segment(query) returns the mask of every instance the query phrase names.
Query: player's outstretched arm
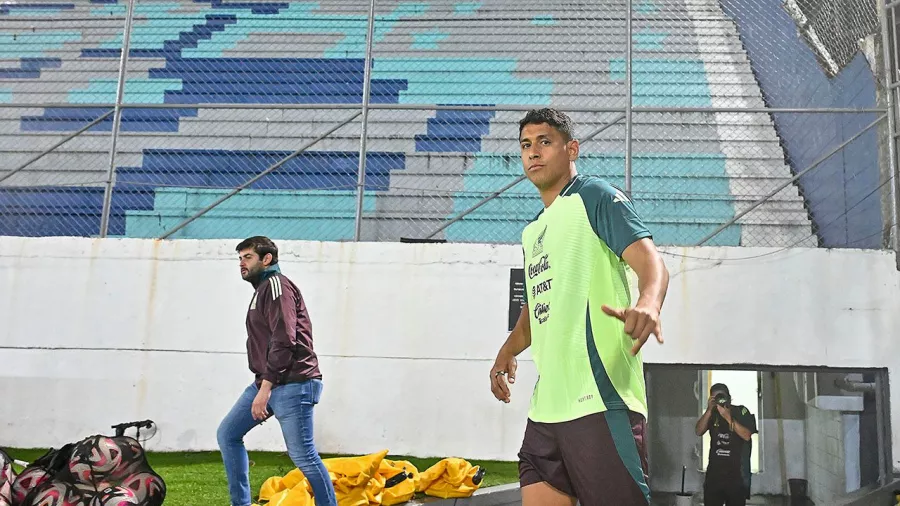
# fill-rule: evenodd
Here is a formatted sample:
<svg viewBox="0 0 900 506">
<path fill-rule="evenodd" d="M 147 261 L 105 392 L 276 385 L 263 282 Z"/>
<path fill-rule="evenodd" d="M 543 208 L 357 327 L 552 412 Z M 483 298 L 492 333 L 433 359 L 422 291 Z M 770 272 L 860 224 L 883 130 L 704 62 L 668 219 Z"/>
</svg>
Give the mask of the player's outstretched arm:
<svg viewBox="0 0 900 506">
<path fill-rule="evenodd" d="M 516 357 L 531 345 L 530 321 L 527 303 L 522 308 L 516 325 L 499 351 L 490 373 L 491 391 L 498 400 L 508 403 L 510 398 L 510 392 L 507 377 L 510 384 L 515 382 L 515 376 L 517 365 Z"/>
<path fill-rule="evenodd" d="M 636 341 L 631 352 L 636 355 L 652 333 L 659 343 L 663 343 L 660 315 L 668 287 L 669 273 L 651 238 L 647 237 L 631 243 L 622 253 L 622 258 L 635 272 L 638 278 L 639 298 L 634 307 L 622 309 L 603 306 L 603 310 L 606 314 L 617 318 L 625 323 L 624 330 Z"/>
</svg>

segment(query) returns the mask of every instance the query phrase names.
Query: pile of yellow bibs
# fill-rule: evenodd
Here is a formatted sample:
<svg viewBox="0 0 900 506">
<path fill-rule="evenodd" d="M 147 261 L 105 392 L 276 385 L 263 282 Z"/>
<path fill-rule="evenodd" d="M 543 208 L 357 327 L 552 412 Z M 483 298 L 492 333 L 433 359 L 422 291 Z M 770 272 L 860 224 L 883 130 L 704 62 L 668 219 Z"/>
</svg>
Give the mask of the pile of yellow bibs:
<svg viewBox="0 0 900 506">
<path fill-rule="evenodd" d="M 389 450 L 358 457 L 342 457 L 323 460 L 334 486 L 339 506 L 363 506 L 378 505 L 391 506 L 409 501 L 417 492 L 440 498 L 469 497 L 481 486 L 485 470 L 459 458 L 445 458 L 421 473 L 409 461 L 394 461 L 385 458 Z M 264 482 L 260 490 L 259 501 L 267 506 L 315 506 L 310 484 L 299 469 L 295 469 L 283 477 L 271 477 Z"/>
</svg>

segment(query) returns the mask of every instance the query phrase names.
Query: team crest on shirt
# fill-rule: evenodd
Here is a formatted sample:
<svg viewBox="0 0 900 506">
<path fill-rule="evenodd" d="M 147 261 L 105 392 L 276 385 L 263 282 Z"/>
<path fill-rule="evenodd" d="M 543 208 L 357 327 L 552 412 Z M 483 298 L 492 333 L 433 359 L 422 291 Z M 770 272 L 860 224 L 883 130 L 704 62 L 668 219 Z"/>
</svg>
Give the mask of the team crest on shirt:
<svg viewBox="0 0 900 506">
<path fill-rule="evenodd" d="M 532 258 L 541 255 L 543 252 L 543 247 L 544 239 L 547 229 L 546 224 L 544 228 L 535 241 L 533 247 L 532 254 Z"/>
</svg>

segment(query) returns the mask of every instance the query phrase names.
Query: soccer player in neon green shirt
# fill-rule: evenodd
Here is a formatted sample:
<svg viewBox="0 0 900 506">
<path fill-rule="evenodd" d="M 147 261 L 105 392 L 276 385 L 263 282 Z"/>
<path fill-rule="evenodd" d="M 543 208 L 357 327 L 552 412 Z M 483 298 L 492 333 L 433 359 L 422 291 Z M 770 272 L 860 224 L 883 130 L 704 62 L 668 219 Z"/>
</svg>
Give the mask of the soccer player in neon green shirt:
<svg viewBox="0 0 900 506">
<path fill-rule="evenodd" d="M 573 506 L 578 500 L 582 506 L 616 505 L 625 506 L 650 504 L 645 433 L 647 409 L 641 349 L 651 334 L 663 343 L 660 314 L 668 285 L 668 271 L 628 195 L 599 178 L 578 174 L 574 165 L 580 151 L 569 116 L 553 108 L 529 111 L 520 123 L 520 147 L 525 174 L 539 192 L 545 208 L 522 230 L 526 301 L 516 325 L 499 352 L 490 373 L 492 392 L 499 401 L 510 402 L 510 384 L 515 382 L 516 356 L 529 347 L 539 375 L 533 394 L 518 464 L 523 506 Z M 640 295 L 633 306 L 626 271 L 630 268 L 637 276 Z"/>
</svg>

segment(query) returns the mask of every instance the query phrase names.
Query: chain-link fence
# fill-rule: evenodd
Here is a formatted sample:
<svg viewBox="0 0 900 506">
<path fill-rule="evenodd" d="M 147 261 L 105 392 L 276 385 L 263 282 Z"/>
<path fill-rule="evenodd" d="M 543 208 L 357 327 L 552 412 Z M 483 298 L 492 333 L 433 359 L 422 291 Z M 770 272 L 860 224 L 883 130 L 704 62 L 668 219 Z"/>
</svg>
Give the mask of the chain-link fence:
<svg viewBox="0 0 900 506">
<path fill-rule="evenodd" d="M 894 118 L 887 115 L 892 73 L 884 71 L 893 25 L 875 1 L 738 0 L 466 1 L 220 1 L 102 0 L 44 2 L 0 5 L 0 108 L 3 124 L 0 163 L 0 234 L 233 239 L 262 233 L 276 239 L 397 241 L 402 239 L 513 244 L 543 205 L 524 173 L 518 144 L 518 122 L 529 108 L 555 106 L 571 115 L 582 147 L 576 170 L 603 178 L 627 191 L 661 245 L 887 248 L 896 234 Z"/>
</svg>

